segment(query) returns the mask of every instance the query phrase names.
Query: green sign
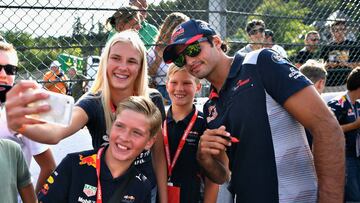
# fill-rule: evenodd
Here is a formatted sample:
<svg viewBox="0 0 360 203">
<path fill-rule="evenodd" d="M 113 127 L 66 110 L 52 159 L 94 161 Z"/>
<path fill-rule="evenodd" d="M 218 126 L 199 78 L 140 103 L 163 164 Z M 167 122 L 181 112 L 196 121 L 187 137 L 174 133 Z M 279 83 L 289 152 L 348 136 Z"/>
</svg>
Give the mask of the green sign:
<svg viewBox="0 0 360 203">
<path fill-rule="evenodd" d="M 79 57 L 67 54 L 59 54 L 57 58 L 58 58 L 58 60 L 61 64 L 61 69 L 66 72 L 70 67 L 74 67 L 77 71 L 82 72 L 83 72 L 84 68 L 84 59 L 81 57 Z"/>
</svg>

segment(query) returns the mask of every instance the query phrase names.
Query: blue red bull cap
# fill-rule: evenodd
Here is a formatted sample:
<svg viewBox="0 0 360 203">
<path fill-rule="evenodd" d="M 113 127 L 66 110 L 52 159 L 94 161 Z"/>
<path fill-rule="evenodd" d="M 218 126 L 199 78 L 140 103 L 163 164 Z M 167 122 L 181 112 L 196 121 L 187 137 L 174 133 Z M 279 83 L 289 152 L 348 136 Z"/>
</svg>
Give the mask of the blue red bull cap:
<svg viewBox="0 0 360 203">
<path fill-rule="evenodd" d="M 179 25 L 172 34 L 171 39 L 171 44 L 168 45 L 165 49 L 163 54 L 163 58 L 166 64 L 167 63 L 171 63 L 177 56 L 175 48 L 178 45 L 188 45 L 198 40 L 203 37 L 208 36 L 215 35 L 217 34 L 215 30 L 207 23 L 201 20 L 196 20 L 192 19 Z"/>
</svg>

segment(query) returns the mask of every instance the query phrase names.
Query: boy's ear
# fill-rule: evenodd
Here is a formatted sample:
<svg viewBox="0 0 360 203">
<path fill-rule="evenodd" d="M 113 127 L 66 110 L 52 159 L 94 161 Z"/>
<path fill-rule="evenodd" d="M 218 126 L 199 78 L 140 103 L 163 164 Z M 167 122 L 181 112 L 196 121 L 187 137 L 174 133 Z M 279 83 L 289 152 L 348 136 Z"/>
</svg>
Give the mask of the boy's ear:
<svg viewBox="0 0 360 203">
<path fill-rule="evenodd" d="M 146 150 L 150 150 L 154 143 L 156 139 L 157 135 L 156 135 L 152 137 L 151 137 L 147 142 L 144 148 Z"/>
</svg>

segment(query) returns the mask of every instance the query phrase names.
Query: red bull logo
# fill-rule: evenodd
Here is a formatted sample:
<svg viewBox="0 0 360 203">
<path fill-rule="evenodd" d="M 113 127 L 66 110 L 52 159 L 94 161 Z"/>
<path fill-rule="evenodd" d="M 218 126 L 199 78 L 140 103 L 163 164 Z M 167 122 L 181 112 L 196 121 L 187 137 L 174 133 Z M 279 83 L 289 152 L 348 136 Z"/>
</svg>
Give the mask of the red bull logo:
<svg viewBox="0 0 360 203">
<path fill-rule="evenodd" d="M 96 154 L 92 154 L 94 155 L 84 157 L 81 155 L 79 155 L 79 159 L 80 159 L 79 165 L 85 165 L 85 164 L 89 166 L 94 166 L 92 167 L 96 168 Z"/>
</svg>

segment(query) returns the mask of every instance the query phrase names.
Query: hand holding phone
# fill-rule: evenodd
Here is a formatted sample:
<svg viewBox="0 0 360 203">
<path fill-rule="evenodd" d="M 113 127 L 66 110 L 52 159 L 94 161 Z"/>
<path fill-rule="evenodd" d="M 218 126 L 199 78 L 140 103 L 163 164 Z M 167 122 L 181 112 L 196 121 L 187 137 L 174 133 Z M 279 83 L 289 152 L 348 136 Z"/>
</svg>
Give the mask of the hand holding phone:
<svg viewBox="0 0 360 203">
<path fill-rule="evenodd" d="M 28 104 L 29 107 L 36 107 L 44 105 L 49 105 L 50 107 L 50 111 L 42 113 L 36 114 L 27 115 L 26 117 L 41 121 L 60 125 L 64 126 L 68 126 L 70 124 L 72 116 L 72 112 L 74 105 L 74 101 L 73 97 L 66 95 L 49 91 L 42 89 L 30 89 L 29 91 L 32 93 L 42 92 L 41 91 L 45 92 L 50 95 L 47 99 L 41 100 Z"/>
</svg>

